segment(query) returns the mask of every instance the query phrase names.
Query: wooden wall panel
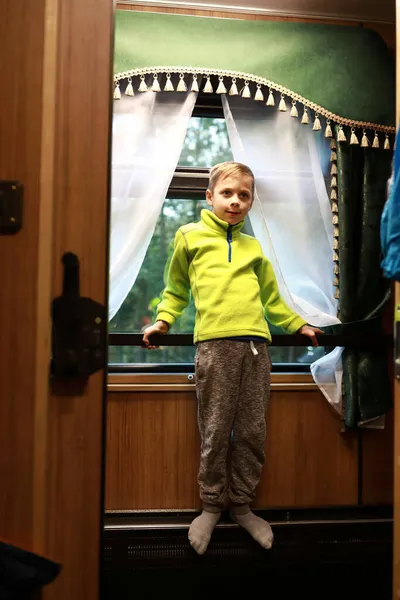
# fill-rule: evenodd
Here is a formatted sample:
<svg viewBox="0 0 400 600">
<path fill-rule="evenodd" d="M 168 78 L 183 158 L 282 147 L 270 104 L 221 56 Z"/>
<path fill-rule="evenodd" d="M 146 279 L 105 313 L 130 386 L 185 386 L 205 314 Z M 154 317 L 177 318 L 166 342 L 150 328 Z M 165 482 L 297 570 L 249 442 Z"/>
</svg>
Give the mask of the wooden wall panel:
<svg viewBox="0 0 400 600">
<path fill-rule="evenodd" d="M 362 500 L 363 504 L 371 505 L 378 504 L 391 504 L 393 501 L 393 459 L 394 437 L 394 413 L 392 411 L 386 415 L 385 422 L 385 428 L 381 430 L 364 429 L 362 433 Z"/>
<path fill-rule="evenodd" d="M 151 392 L 117 393 L 109 395 L 107 434 L 106 508 L 122 509 L 192 508 L 199 506 L 197 484 L 199 440 L 197 431 L 195 394 L 188 392 L 175 392 L 163 393 L 157 396 Z"/>
<path fill-rule="evenodd" d="M 277 506 L 314 506 L 356 504 L 358 491 L 358 462 L 357 437 L 353 432 L 340 433 L 340 423 L 319 391 L 309 392 L 295 391 L 273 392 L 268 418 L 269 431 L 266 446 L 266 463 L 261 483 L 258 490 L 255 506 L 260 507 Z"/>
<path fill-rule="evenodd" d="M 199 446 L 196 419 L 196 402 L 194 392 L 125 392 L 109 392 L 108 409 L 106 491 L 106 510 L 174 509 L 199 509 L 197 481 Z M 268 417 L 268 438 L 266 444 L 266 463 L 255 507 L 318 506 L 337 504 L 353 504 L 357 502 L 358 466 L 357 442 L 355 434 L 341 434 L 338 420 L 332 413 L 319 391 L 286 391 L 273 390 Z"/>
<path fill-rule="evenodd" d="M 23 229 L 15 235 L 0 236 L 0 538 L 6 538 L 24 547 L 33 548 L 33 506 L 34 484 L 33 476 L 36 352 L 37 329 L 36 325 L 38 265 L 37 261 L 40 202 L 40 175 L 44 33 L 44 2 L 37 0 L 27 0 L 21 3 L 4 0 L 0 2 L 0 52 L 2 67 L 2 76 L 0 80 L 0 180 L 14 179 L 24 183 Z"/>
</svg>

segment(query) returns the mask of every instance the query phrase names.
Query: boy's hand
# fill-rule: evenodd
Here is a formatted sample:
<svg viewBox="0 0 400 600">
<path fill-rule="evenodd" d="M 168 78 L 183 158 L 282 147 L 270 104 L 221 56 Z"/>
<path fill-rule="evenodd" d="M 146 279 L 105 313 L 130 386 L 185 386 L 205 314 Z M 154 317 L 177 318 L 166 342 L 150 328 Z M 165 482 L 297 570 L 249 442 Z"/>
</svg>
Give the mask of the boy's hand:
<svg viewBox="0 0 400 600">
<path fill-rule="evenodd" d="M 156 321 L 156 323 L 152 325 L 145 329 L 143 337 L 142 343 L 146 348 L 150 350 L 159 348 L 160 346 L 150 345 L 149 337 L 152 335 L 159 334 L 163 335 L 167 333 L 169 329 L 168 325 L 165 321 Z"/>
<path fill-rule="evenodd" d="M 318 347 L 318 341 L 316 335 L 317 334 L 324 334 L 324 333 L 321 329 L 313 327 L 308 325 L 304 325 L 297 332 L 310 338 L 314 347 Z"/>
</svg>

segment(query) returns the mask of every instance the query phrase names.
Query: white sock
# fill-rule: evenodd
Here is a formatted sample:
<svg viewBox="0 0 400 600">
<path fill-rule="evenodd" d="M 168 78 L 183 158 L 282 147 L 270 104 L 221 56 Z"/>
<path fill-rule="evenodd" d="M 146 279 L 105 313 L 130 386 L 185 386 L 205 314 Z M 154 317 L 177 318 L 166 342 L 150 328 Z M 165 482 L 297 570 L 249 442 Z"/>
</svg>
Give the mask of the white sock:
<svg viewBox="0 0 400 600">
<path fill-rule="evenodd" d="M 189 529 L 188 537 L 191 545 L 196 551 L 201 556 L 207 549 L 213 531 L 221 515 L 221 512 L 208 512 L 207 510 L 203 510 L 202 514 L 193 521 Z"/>
<path fill-rule="evenodd" d="M 236 512 L 233 508 L 230 513 L 231 518 L 243 528 L 248 531 L 253 538 L 265 549 L 270 549 L 272 546 L 274 538 L 272 530 L 268 522 L 257 516 L 249 509 L 248 512 L 242 513 L 242 511 Z"/>
</svg>

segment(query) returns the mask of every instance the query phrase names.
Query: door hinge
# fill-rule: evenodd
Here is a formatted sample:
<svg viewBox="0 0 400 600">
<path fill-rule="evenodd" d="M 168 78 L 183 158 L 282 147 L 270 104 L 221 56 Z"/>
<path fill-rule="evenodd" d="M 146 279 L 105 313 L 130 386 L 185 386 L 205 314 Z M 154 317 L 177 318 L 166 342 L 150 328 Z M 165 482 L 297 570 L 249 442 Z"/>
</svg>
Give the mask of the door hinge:
<svg viewBox="0 0 400 600">
<path fill-rule="evenodd" d="M 12 181 L 0 180 L 0 234 L 15 234 L 21 229 L 22 225 L 23 190 L 23 185 L 17 181 Z"/>
</svg>

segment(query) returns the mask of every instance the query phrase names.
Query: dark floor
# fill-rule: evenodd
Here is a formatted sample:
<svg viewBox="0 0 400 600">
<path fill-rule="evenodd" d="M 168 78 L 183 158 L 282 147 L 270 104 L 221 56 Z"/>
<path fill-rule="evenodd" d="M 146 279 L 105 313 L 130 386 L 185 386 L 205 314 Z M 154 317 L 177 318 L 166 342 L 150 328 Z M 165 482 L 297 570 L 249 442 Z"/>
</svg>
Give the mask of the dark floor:
<svg viewBox="0 0 400 600">
<path fill-rule="evenodd" d="M 178 600 L 258 597 L 283 599 L 296 597 L 345 600 L 391 600 L 392 536 L 391 508 L 345 508 L 340 510 L 302 511 L 270 511 L 260 515 L 268 518 L 273 526 L 275 537 L 274 547 L 269 551 L 264 550 L 244 531 L 233 525 L 227 516 L 215 531 L 207 553 L 200 557 L 191 548 L 187 539 L 187 526 L 194 515 L 123 515 L 107 516 L 104 540 L 103 600 L 112 600 L 140 598 L 153 599 L 170 596 Z"/>
</svg>

